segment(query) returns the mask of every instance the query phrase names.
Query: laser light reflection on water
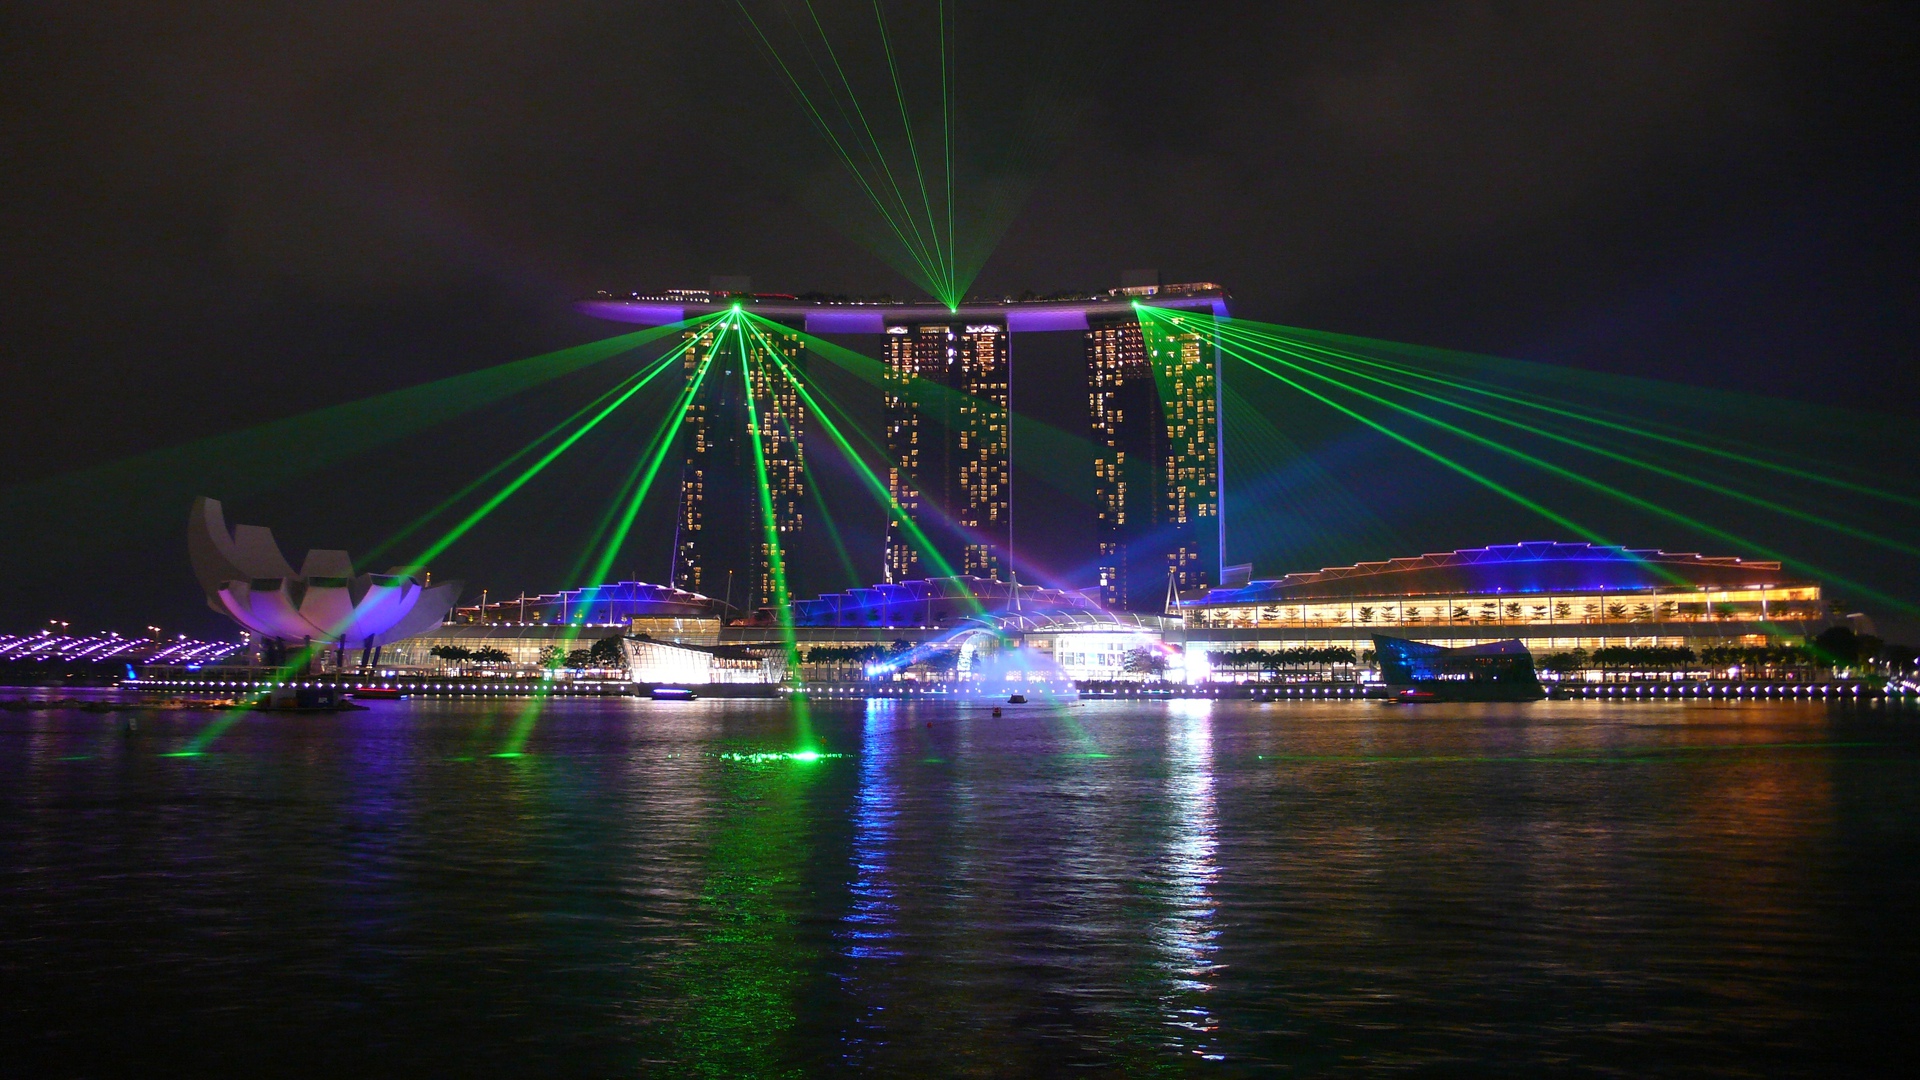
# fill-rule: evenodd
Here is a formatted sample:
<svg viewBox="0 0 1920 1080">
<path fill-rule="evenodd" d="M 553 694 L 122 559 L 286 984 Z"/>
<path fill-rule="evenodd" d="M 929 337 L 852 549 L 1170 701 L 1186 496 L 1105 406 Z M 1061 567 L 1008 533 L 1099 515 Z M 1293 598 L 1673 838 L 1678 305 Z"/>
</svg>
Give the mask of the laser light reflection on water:
<svg viewBox="0 0 1920 1080">
<path fill-rule="evenodd" d="M 804 763 L 813 763 L 824 760 L 845 758 L 847 755 L 839 753 L 829 753 L 811 750 L 784 752 L 729 752 L 715 755 L 723 760 L 753 764 L 781 761 L 790 761 Z"/>
</svg>

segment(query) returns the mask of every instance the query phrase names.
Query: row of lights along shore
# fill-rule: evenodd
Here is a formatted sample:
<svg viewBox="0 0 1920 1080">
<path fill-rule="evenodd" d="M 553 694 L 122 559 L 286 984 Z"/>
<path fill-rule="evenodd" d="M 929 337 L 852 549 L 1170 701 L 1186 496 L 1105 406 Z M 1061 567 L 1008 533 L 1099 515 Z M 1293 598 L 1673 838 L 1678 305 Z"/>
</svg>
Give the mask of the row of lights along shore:
<svg viewBox="0 0 1920 1080">
<path fill-rule="evenodd" d="M 1649 699 L 1704 698 L 1823 698 L 1920 697 L 1920 682 L 1898 681 L 1877 689 L 1858 684 L 1835 686 L 1823 684 L 1671 684 L 1649 687 L 1624 685 L 1556 686 L 1551 696 L 1565 698 Z M 947 686 L 919 687 L 883 686 L 866 688 L 824 687 L 804 691 L 809 696 L 855 699 L 894 697 L 956 696 L 965 691 Z M 1242 692 L 1251 699 L 1357 699 L 1366 696 L 1361 687 L 1250 687 Z M 257 682 L 204 680 L 129 680 L 126 685 L 142 688 L 167 688 L 189 690 L 271 690 L 276 684 Z M 1143 689 L 1091 689 L 1078 692 L 1086 698 L 1203 697 L 1241 696 L 1242 691 L 1212 687 L 1202 692 Z M 402 691 L 506 694 L 497 684 L 400 683 L 381 686 Z M 633 684 L 601 681 L 545 684 L 547 694 L 565 694 L 571 689 L 590 690 L 603 695 L 609 688 L 629 689 Z M 308 681 L 277 684 L 297 688 L 338 687 L 358 688 L 360 684 Z M 792 689 L 782 687 L 779 693 L 790 694 Z"/>
</svg>

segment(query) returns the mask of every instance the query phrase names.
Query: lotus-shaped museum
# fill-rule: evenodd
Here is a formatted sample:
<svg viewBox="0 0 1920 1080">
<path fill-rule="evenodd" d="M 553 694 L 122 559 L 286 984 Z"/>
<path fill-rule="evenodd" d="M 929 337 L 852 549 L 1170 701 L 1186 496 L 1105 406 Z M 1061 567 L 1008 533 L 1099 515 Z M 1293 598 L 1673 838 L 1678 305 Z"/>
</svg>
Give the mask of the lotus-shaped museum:
<svg viewBox="0 0 1920 1080">
<path fill-rule="evenodd" d="M 269 654 L 282 654 L 288 646 L 330 646 L 337 650 L 361 648 L 363 666 L 380 646 L 439 627 L 459 597 L 461 582 L 447 582 L 428 587 L 399 567 L 385 574 L 355 573 L 347 551 L 312 549 L 296 574 L 266 527 L 241 525 L 228 529 L 220 502 L 203 497 L 194 502 L 189 519 L 189 548 L 194 569 L 213 609 L 227 615 L 260 637 Z"/>
</svg>

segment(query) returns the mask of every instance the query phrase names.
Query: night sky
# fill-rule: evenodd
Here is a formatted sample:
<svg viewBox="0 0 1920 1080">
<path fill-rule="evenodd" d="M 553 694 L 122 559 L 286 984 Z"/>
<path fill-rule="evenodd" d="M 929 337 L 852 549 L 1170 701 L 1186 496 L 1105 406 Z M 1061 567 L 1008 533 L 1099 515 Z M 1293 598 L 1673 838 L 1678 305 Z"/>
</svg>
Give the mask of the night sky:
<svg viewBox="0 0 1920 1080">
<path fill-rule="evenodd" d="M 750 274 L 759 290 L 916 293 L 873 249 L 837 166 L 730 3 L 288 4 L 9 4 L 0 15 L 0 411 L 1 630 L 31 629 L 51 616 L 125 632 L 153 622 L 198 633 L 226 633 L 190 580 L 181 529 L 192 493 L 227 498 L 231 519 L 273 525 L 288 545 L 365 548 L 607 385 L 588 374 L 252 491 L 209 490 L 221 475 L 134 477 L 122 491 L 76 471 L 614 333 L 569 309 L 588 292 L 705 284 L 712 274 Z M 1743 391 L 1905 419 L 1920 389 L 1916 181 L 1916 7 L 1898 4 L 962 4 L 958 47 L 961 148 L 972 193 L 1006 213 L 966 223 L 980 239 L 1005 225 L 975 291 L 1106 289 L 1133 267 L 1230 286 L 1239 313 L 1255 319 Z M 1555 534 L 1512 509 L 1429 499 L 1352 434 L 1278 415 L 1349 487 L 1348 512 L 1301 510 L 1303 542 L 1235 539 L 1265 573 Z M 502 593 L 555 589 L 623 465 L 615 446 L 562 465 L 443 558 L 443 572 Z M 1085 428 L 1075 340 L 1016 341 L 1027 413 L 1075 433 Z M 1029 532 L 1033 560 L 1068 580 L 1078 573 L 1092 530 L 1067 513 L 1056 529 Z M 874 74 L 864 2 L 818 5 L 860 79 Z M 849 546 L 878 574 L 877 522 L 824 463 L 821 483 L 845 496 Z M 622 576 L 665 574 L 664 511 L 644 518 Z M 1020 515 L 1031 521 L 1086 493 L 1022 468 Z M 902 4 L 895 35 L 910 72 L 938 56 L 927 28 Z M 1634 543 L 1740 554 L 1624 519 L 1610 522 Z M 1911 444 L 1892 443 L 1866 470 L 1911 491 Z M 1911 567 L 1875 579 L 1910 589 Z M 844 585 L 817 568 L 807 585 Z"/>
</svg>

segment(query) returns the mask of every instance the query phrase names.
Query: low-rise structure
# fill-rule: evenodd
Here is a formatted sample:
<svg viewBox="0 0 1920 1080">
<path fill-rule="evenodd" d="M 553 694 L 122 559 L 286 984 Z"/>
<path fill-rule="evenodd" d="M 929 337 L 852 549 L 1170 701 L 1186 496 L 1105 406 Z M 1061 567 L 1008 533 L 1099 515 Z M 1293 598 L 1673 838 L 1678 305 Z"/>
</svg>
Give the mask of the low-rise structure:
<svg viewBox="0 0 1920 1080">
<path fill-rule="evenodd" d="M 1632 646 L 1701 648 L 1752 646 L 1807 638 L 1832 621 L 1819 583 L 1783 571 L 1780 563 L 1579 543 L 1529 542 L 1362 563 L 1211 590 L 1179 602 L 1189 652 L 1218 653 L 1247 648 L 1281 649 L 1309 645 L 1369 650 L 1378 631 L 1453 648 L 1517 638 L 1536 655 Z"/>
<path fill-rule="evenodd" d="M 627 637 L 622 639 L 622 648 L 633 682 L 649 685 L 696 686 L 719 684 L 750 685 L 774 685 L 784 681 L 788 669 L 780 650 L 756 650 L 740 646 L 716 646 L 661 641 L 643 637 Z"/>
</svg>

